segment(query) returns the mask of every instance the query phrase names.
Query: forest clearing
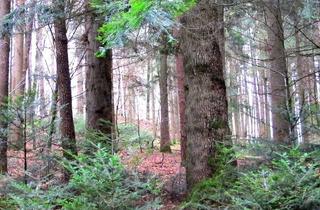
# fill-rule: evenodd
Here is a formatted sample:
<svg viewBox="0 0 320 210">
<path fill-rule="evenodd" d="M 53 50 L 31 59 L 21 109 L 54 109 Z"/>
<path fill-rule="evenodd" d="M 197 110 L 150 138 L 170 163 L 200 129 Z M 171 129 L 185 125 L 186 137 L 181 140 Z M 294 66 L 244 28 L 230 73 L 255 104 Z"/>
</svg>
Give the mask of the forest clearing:
<svg viewBox="0 0 320 210">
<path fill-rule="evenodd" d="M 147 210 L 212 210 L 216 209 L 245 210 L 320 210 L 320 0 L 25 0 L 0 0 L 0 210 L 124 210 L 128 209 Z"/>
</svg>

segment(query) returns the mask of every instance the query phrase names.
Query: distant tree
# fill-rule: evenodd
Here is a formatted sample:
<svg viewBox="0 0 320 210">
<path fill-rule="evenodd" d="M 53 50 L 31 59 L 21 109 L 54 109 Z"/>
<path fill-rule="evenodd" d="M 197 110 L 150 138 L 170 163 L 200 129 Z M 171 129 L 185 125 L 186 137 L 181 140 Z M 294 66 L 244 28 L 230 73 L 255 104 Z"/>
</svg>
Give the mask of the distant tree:
<svg viewBox="0 0 320 210">
<path fill-rule="evenodd" d="M 54 2 L 60 14 L 54 22 L 55 45 L 56 51 L 57 78 L 59 100 L 60 106 L 60 118 L 61 116 L 60 124 L 61 139 L 62 141 L 63 155 L 67 160 L 72 160 L 75 158 L 73 156 L 77 154 L 75 134 L 73 115 L 72 106 L 71 83 L 69 69 L 68 42 L 66 24 L 66 17 L 63 15 L 65 10 L 66 1 L 59 1 L 58 3 Z M 67 172 L 66 175 L 65 179 L 69 178 Z"/>
<path fill-rule="evenodd" d="M 224 45 L 218 42 L 221 41 L 221 28 L 223 24 L 221 16 L 223 11 L 215 2 L 208 0 L 200 0 L 197 5 L 181 18 L 182 27 L 181 28 L 181 52 L 183 56 L 186 82 L 186 128 L 187 142 L 186 159 L 187 185 L 190 190 L 196 183 L 211 176 L 214 171 L 213 167 L 216 149 L 216 145 L 220 142 L 229 143 L 227 136 L 229 135 L 228 120 L 228 109 L 225 80 L 224 82 L 223 60 L 222 55 L 224 50 L 219 47 Z"/>
<path fill-rule="evenodd" d="M 6 34 L 1 34 L 0 39 L 0 110 L 4 108 L 4 106 L 3 106 L 6 102 L 8 96 L 9 80 L 9 65 L 10 43 L 10 37 Z M 0 174 L 6 173 L 7 171 L 7 135 L 5 131 L 8 129 L 7 124 L 6 122 L 2 121 L 2 119 L 0 119 Z M 6 15 L 10 13 L 10 0 L 2 0 L 0 3 L 0 20 L 3 20 Z"/>
</svg>

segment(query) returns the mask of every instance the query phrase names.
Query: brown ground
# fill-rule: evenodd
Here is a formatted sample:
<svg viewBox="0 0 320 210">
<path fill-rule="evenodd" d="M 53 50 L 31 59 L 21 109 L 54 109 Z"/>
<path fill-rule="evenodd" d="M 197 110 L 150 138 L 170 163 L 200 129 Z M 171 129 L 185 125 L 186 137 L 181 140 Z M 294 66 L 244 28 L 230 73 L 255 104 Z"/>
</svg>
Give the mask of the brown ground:
<svg viewBox="0 0 320 210">
<path fill-rule="evenodd" d="M 164 205 L 163 208 L 164 210 L 177 209 L 177 207 L 185 195 L 186 188 L 185 175 L 185 168 L 181 166 L 181 158 L 180 154 L 179 145 L 178 145 L 173 148 L 173 152 L 170 154 L 161 153 L 158 151 L 154 151 L 149 153 L 145 152 L 136 154 L 132 156 L 128 155 L 125 151 L 121 152 L 120 155 L 125 165 L 130 169 L 134 169 L 144 174 L 148 174 L 157 175 L 163 183 L 163 201 Z"/>
</svg>

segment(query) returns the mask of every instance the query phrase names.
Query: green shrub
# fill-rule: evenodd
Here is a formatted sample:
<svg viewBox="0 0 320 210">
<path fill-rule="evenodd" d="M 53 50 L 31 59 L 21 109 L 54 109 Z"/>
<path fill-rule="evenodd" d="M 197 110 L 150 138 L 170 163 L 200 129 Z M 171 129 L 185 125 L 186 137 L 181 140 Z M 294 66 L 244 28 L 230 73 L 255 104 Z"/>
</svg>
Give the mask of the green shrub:
<svg viewBox="0 0 320 210">
<path fill-rule="evenodd" d="M 144 205 L 152 205 L 154 210 L 160 208 L 160 201 L 157 197 L 159 192 L 157 180 L 152 177 L 142 177 L 137 174 L 127 172 L 121 163 L 119 157 L 112 155 L 105 149 L 98 146 L 94 156 L 81 154 L 76 158 L 76 162 L 65 162 L 64 165 L 72 174 L 70 181 L 66 186 L 57 186 L 45 191 L 37 187 L 32 187 L 31 185 L 17 184 L 14 185 L 19 193 L 12 194 L 11 197 L 20 209 L 53 209 L 58 208 L 70 210 L 88 210 L 86 209 L 95 210 L 124 209 L 143 208 Z M 144 202 L 140 204 L 143 197 L 148 195 L 150 197 L 149 202 Z"/>
<path fill-rule="evenodd" d="M 86 129 L 85 120 L 84 116 L 83 116 L 79 115 L 81 116 L 77 116 L 74 121 L 75 121 L 74 123 L 75 127 L 75 131 L 76 133 L 81 135 L 85 133 Z"/>
<path fill-rule="evenodd" d="M 137 126 L 130 124 L 119 124 L 118 126 L 120 142 L 119 143 L 121 147 L 129 149 L 141 147 L 143 148 L 147 148 L 151 146 L 153 140 L 154 140 L 152 135 L 148 132 L 141 129 L 139 133 Z"/>
<path fill-rule="evenodd" d="M 182 208 L 203 209 L 224 208 L 231 209 L 264 209 L 268 210 L 279 209 L 304 209 L 312 210 L 320 209 L 320 151 L 308 152 L 304 152 L 299 148 L 292 148 L 282 152 L 272 152 L 273 160 L 269 163 L 265 164 L 259 168 L 252 169 L 241 172 L 235 168 L 231 171 L 222 171 L 214 177 L 204 181 L 194 188 L 187 200 L 182 206 Z"/>
<path fill-rule="evenodd" d="M 10 199 L 6 197 L 2 197 L 0 194 L 0 209 L 11 210 L 15 210 L 16 208 L 13 201 Z"/>
</svg>

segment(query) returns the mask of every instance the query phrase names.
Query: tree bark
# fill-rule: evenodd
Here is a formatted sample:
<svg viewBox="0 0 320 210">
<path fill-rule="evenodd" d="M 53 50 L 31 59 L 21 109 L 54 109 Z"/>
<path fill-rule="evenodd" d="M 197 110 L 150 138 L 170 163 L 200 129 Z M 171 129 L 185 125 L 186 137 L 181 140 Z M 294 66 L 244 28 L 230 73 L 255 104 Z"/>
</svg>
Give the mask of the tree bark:
<svg viewBox="0 0 320 210">
<path fill-rule="evenodd" d="M 308 131 L 306 124 L 307 124 L 307 120 L 306 115 L 308 115 L 306 112 L 307 107 L 308 103 L 307 94 L 311 89 L 308 84 L 308 79 L 310 78 L 304 78 L 305 76 L 309 74 L 308 62 L 308 58 L 301 56 L 299 50 L 301 49 L 302 45 L 302 41 L 301 36 L 298 29 L 296 29 L 295 33 L 296 51 L 297 49 L 296 56 L 296 69 L 298 78 L 297 88 L 298 86 L 299 104 L 299 116 L 301 127 L 302 137 L 301 135 L 302 142 L 307 139 L 307 129 Z M 299 28 L 299 19 L 298 14 L 294 16 L 295 27 Z"/>
<path fill-rule="evenodd" d="M 77 86 L 76 84 L 77 92 L 77 113 L 79 116 L 83 116 L 84 112 L 84 77 L 83 64 L 82 57 L 80 57 L 78 65 L 76 68 L 77 74 Z M 82 50 L 78 49 L 77 48 L 76 53 L 79 55 L 78 53 L 82 54 L 83 53 Z"/>
<path fill-rule="evenodd" d="M 186 158 L 187 186 L 190 190 L 195 184 L 204 179 L 211 176 L 214 172 L 214 163 L 216 148 L 215 146 L 219 141 L 229 145 L 230 139 L 226 137 L 230 133 L 228 125 L 228 109 L 226 89 L 223 66 L 221 43 L 219 43 L 221 34 L 220 27 L 222 25 L 217 6 L 213 1 L 207 0 L 200 0 L 198 4 L 181 19 L 183 25 L 181 35 L 181 51 L 183 55 L 186 80 L 186 121 L 187 149 Z"/>
<path fill-rule="evenodd" d="M 0 110 L 5 108 L 6 100 L 7 102 L 9 83 L 9 65 L 10 43 L 10 39 L 8 35 L 7 34 L 3 34 L 0 38 L 0 94 Z M 3 174 L 7 172 L 7 133 L 4 131 L 8 130 L 8 127 L 7 122 L 0 120 L 0 174 Z M 10 14 L 10 0 L 2 0 L 0 3 L 0 19 L 3 19 L 9 12 Z"/>
<path fill-rule="evenodd" d="M 86 118 L 87 128 L 102 132 L 112 138 L 113 110 L 113 101 L 112 90 L 113 86 L 112 75 L 112 51 L 108 50 L 104 58 L 97 58 L 95 54 L 99 50 L 100 44 L 96 39 L 98 35 L 98 29 L 100 25 L 101 20 L 98 20 L 96 15 L 92 13 L 87 16 L 86 25 L 86 30 L 88 34 L 87 54 L 86 57 L 87 61 L 86 78 Z"/>
<path fill-rule="evenodd" d="M 74 160 L 74 155 L 77 155 L 76 143 L 73 116 L 72 104 L 71 83 L 69 68 L 68 48 L 68 44 L 66 24 L 65 17 L 60 17 L 54 21 L 55 42 L 56 52 L 57 78 L 58 88 L 58 94 L 60 105 L 60 116 L 61 118 L 60 123 L 60 127 L 62 142 L 63 155 L 66 159 L 70 160 Z M 65 7 L 65 2 L 63 1 L 57 5 L 58 7 L 58 11 L 63 12 Z M 68 174 L 66 173 L 65 179 L 68 180 Z"/>
<path fill-rule="evenodd" d="M 268 34 L 270 54 L 271 64 L 271 77 L 270 75 L 271 87 L 272 111 L 272 120 L 273 136 L 274 140 L 285 143 L 289 141 L 290 133 L 290 105 L 288 87 L 289 78 L 287 66 L 286 62 L 286 58 L 284 42 L 284 33 L 282 25 L 283 21 L 282 20 L 281 11 L 279 3 L 277 0 L 266 0 L 266 6 L 267 30 Z"/>
<path fill-rule="evenodd" d="M 24 94 L 26 78 L 26 71 L 24 68 L 24 39 L 25 25 L 17 25 L 14 29 L 14 34 L 12 38 L 13 48 L 12 71 L 12 81 L 11 85 L 12 89 L 11 91 L 12 93 L 13 99 L 17 99 L 18 96 L 22 96 Z M 11 144 L 15 145 L 19 149 L 22 145 L 22 130 L 23 125 L 21 123 L 22 119 L 18 119 L 18 115 L 14 122 L 10 127 L 10 136 L 9 134 Z M 15 8 L 23 7 L 25 0 L 16 0 L 15 4 Z"/>
<path fill-rule="evenodd" d="M 182 165 L 185 165 L 186 157 L 187 138 L 185 130 L 185 75 L 183 63 L 183 57 L 181 53 L 179 52 L 176 56 L 176 63 L 177 79 L 178 93 L 179 103 L 179 107 L 180 127 L 180 139 L 181 151 L 181 155 Z"/>
<path fill-rule="evenodd" d="M 146 120 L 149 121 L 150 119 L 150 99 L 151 81 L 152 83 L 150 76 L 151 78 L 151 71 L 152 71 L 150 58 L 148 58 L 147 65 L 147 80 L 146 97 Z"/>
<path fill-rule="evenodd" d="M 163 152 L 171 152 L 170 143 L 169 123 L 168 90 L 168 50 L 166 44 L 166 39 L 164 35 L 162 38 L 162 42 L 163 47 L 160 51 L 160 73 L 159 77 L 160 95 L 161 118 L 160 131 L 160 151 Z"/>
<path fill-rule="evenodd" d="M 39 89 L 40 105 L 39 103 L 40 109 L 40 115 L 41 117 L 45 117 L 47 114 L 46 105 L 45 86 L 45 72 L 44 70 L 45 66 L 43 52 L 45 48 L 44 36 L 43 29 L 38 29 L 36 33 L 36 51 L 35 71 L 39 76 Z"/>
<path fill-rule="evenodd" d="M 14 55 L 12 67 L 13 75 L 12 87 L 13 89 L 13 94 L 15 97 L 20 95 L 21 96 L 24 92 L 25 82 L 26 76 L 26 72 L 24 68 L 24 26 L 20 26 L 16 27 L 15 34 L 14 34 L 12 42 L 14 43 Z M 15 4 L 17 8 L 23 6 L 25 1 L 23 0 L 17 0 Z"/>
</svg>

